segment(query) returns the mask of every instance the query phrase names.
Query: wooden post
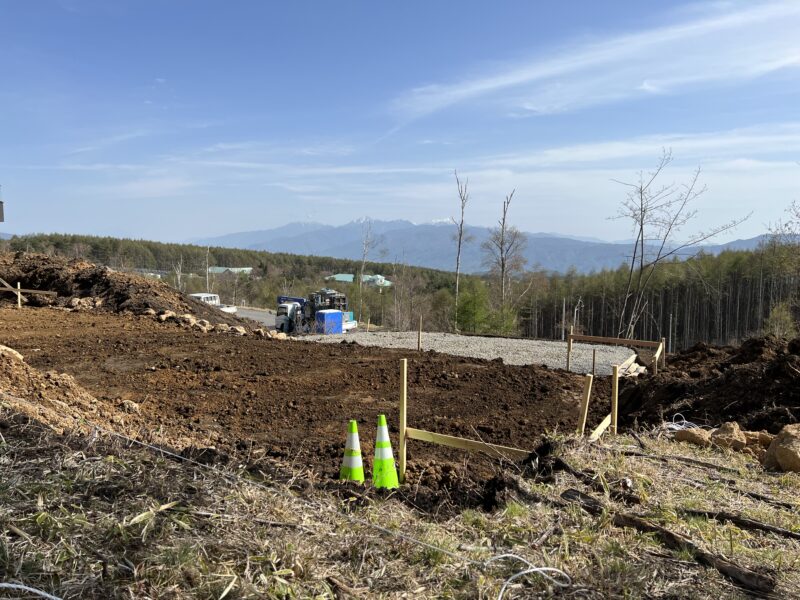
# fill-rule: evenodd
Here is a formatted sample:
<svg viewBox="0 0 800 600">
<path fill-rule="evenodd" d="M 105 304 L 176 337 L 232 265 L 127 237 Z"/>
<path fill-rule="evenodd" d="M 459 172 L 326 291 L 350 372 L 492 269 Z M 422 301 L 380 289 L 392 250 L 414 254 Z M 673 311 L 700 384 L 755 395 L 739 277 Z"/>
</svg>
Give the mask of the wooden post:
<svg viewBox="0 0 800 600">
<path fill-rule="evenodd" d="M 399 419 L 398 465 L 399 469 L 399 479 L 400 483 L 404 483 L 405 479 L 406 465 L 406 440 L 407 418 L 407 359 L 401 359 L 401 384 L 399 408 L 400 412 Z"/>
<path fill-rule="evenodd" d="M 569 335 L 567 339 L 567 355 L 566 370 L 570 371 L 571 363 L 571 354 L 573 341 L 572 340 L 573 330 L 573 326 L 570 327 Z"/>
<path fill-rule="evenodd" d="M 417 350 L 421 352 L 422 346 L 422 330 L 423 318 L 421 314 L 419 320 L 418 339 Z"/>
<path fill-rule="evenodd" d="M 20 282 L 17 282 L 17 308 L 20 309 L 22 308 L 22 304 L 21 302 L 22 296 L 20 291 L 21 287 Z"/>
<path fill-rule="evenodd" d="M 370 327 L 370 318 L 368 317 L 366 329 L 366 332 L 369 333 Z"/>
<path fill-rule="evenodd" d="M 612 368 L 612 386 L 611 409 L 611 433 L 615 435 L 617 434 L 618 415 L 618 398 L 619 376 L 619 366 L 615 365 Z"/>
<path fill-rule="evenodd" d="M 592 376 L 595 376 L 596 372 L 596 348 L 594 348 L 592 354 Z"/>
<path fill-rule="evenodd" d="M 666 338 L 662 336 L 661 340 L 662 346 L 662 367 L 666 367 L 666 357 L 667 351 Z"/>
<path fill-rule="evenodd" d="M 582 399 L 577 430 L 577 435 L 581 436 L 584 434 L 588 413 L 589 403 L 591 392 L 593 379 L 593 375 L 586 374 L 585 381 L 584 391 Z"/>
</svg>

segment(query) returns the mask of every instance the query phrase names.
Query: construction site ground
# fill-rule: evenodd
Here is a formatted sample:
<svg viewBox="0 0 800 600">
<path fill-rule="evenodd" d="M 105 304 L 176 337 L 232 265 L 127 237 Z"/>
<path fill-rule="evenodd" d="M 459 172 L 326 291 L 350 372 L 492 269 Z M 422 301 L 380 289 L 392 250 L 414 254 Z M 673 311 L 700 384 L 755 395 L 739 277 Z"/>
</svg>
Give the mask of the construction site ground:
<svg viewBox="0 0 800 600">
<path fill-rule="evenodd" d="M 0 298 L 0 345 L 0 381 L 0 598 L 34 597 L 2 586 L 28 585 L 61 598 L 456 598 L 798 598 L 800 586 L 800 475 L 767 471 L 754 456 L 722 447 L 698 447 L 674 441 L 664 422 L 679 413 L 705 426 L 729 421 L 773 431 L 799 420 L 800 340 L 752 339 L 737 347 L 716 348 L 700 344 L 672 357 L 658 374 L 621 381 L 621 436 L 607 434 L 596 444 L 574 434 L 585 377 L 558 369 L 410 350 L 270 339 L 250 325 L 190 300 L 164 285 L 78 261 L 21 254 L 0 257 L 0 276 L 32 288 L 58 290 L 58 299 L 29 299 L 21 310 Z M 396 450 L 401 357 L 409 360 L 409 426 L 535 451 L 520 463 L 411 440 L 407 483 L 392 491 L 337 481 L 348 418 L 358 419 L 368 476 L 377 414 L 386 413 Z M 591 428 L 609 412 L 610 379 L 600 376 L 595 381 L 587 427 Z M 243 328 L 235 335 L 225 327 L 199 330 L 179 315 L 186 312 Z M 162 322 L 154 315 L 161 310 L 179 314 Z M 546 577 L 529 566 L 561 569 Z"/>
<path fill-rule="evenodd" d="M 368 463 L 378 414 L 386 413 L 396 449 L 401 358 L 409 358 L 408 424 L 413 427 L 532 450 L 546 433 L 575 431 L 584 376 L 537 366 L 515 366 L 492 361 L 425 352 L 364 347 L 349 342 L 332 345 L 202 333 L 136 315 L 90 311 L 69 311 L 46 308 L 0 309 L 0 343 L 19 350 L 36 370 L 66 373 L 100 402 L 96 413 L 87 417 L 116 430 L 122 430 L 181 451 L 191 447 L 229 454 L 254 453 L 297 463 L 325 476 L 337 477 L 348 419 L 357 419 L 362 433 L 362 447 Z M 443 469 L 456 468 L 477 485 L 495 474 L 498 460 L 414 441 L 409 446 L 409 478 L 424 471 L 423 482 L 438 487 Z M 588 425 L 597 424 L 609 410 L 610 384 L 607 378 L 597 378 Z"/>
</svg>

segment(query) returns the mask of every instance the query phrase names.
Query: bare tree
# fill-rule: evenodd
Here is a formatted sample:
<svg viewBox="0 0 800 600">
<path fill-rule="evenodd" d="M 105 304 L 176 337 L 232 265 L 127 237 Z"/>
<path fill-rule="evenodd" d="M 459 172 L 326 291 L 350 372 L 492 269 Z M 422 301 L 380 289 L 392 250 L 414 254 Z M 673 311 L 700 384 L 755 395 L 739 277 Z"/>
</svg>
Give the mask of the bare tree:
<svg viewBox="0 0 800 600">
<path fill-rule="evenodd" d="M 179 260 L 172 265 L 176 278 L 176 286 L 179 291 L 184 291 L 182 285 L 183 259 L 183 257 L 181 253 Z"/>
<path fill-rule="evenodd" d="M 206 293 L 210 293 L 211 291 L 210 283 L 209 279 L 210 259 L 210 246 L 207 246 L 206 259 Z"/>
<path fill-rule="evenodd" d="M 635 327 L 647 310 L 647 291 L 650 280 L 660 265 L 668 259 L 690 250 L 695 246 L 735 227 L 747 218 L 735 219 L 705 231 L 697 232 L 680 240 L 675 240 L 682 228 L 696 216 L 697 211 L 691 208 L 694 202 L 706 191 L 706 186 L 699 186 L 700 168 L 696 170 L 688 183 L 660 185 L 657 180 L 673 159 L 670 151 L 664 150 L 656 168 L 648 173 L 640 172 L 637 182 L 631 183 L 613 180 L 629 188 L 628 195 L 622 203 L 617 218 L 629 219 L 633 226 L 635 237 L 628 272 L 626 290 L 619 315 L 618 337 L 633 338 Z M 699 252 L 694 248 L 693 255 Z"/>
<path fill-rule="evenodd" d="M 373 234 L 372 227 L 372 218 L 366 217 L 362 223 L 362 256 L 358 283 L 359 295 L 359 308 L 358 321 L 362 321 L 363 307 L 363 286 L 364 272 L 370 251 L 377 246 L 378 241 Z"/>
<path fill-rule="evenodd" d="M 489 238 L 483 242 L 482 247 L 485 253 L 484 263 L 499 280 L 501 309 L 504 313 L 509 304 L 511 288 L 511 280 L 513 276 L 520 273 L 524 268 L 527 261 L 524 256 L 524 251 L 527 245 L 527 240 L 523 232 L 508 223 L 508 212 L 515 190 L 512 190 L 503 203 L 502 214 L 497 226 L 490 231 Z"/>
<path fill-rule="evenodd" d="M 456 232 L 453 237 L 457 244 L 456 265 L 455 296 L 455 305 L 453 325 L 455 331 L 458 332 L 458 315 L 459 297 L 460 269 L 462 249 L 463 244 L 470 241 L 471 237 L 465 230 L 465 208 L 469 200 L 468 187 L 468 180 L 461 182 L 456 171 L 454 171 L 460 204 L 460 218 L 457 222 L 452 216 L 451 220 L 456 227 Z"/>
</svg>

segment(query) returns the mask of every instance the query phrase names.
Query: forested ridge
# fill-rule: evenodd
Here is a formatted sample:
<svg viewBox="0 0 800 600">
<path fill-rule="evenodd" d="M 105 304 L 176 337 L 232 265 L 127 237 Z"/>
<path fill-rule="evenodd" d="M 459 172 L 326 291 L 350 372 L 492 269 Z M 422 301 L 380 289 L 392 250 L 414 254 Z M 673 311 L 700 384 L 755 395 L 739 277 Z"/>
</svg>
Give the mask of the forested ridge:
<svg viewBox="0 0 800 600">
<path fill-rule="evenodd" d="M 797 330 L 799 281 L 797 242 L 775 238 L 755 251 L 728 251 L 716 256 L 702 254 L 684 260 L 676 258 L 660 265 L 648 284 L 642 318 L 636 324 L 634 337 L 645 339 L 667 338 L 675 351 L 700 341 L 719 344 L 733 343 L 758 334 L 794 335 Z M 165 280 L 187 292 L 206 291 L 206 266 L 254 267 L 253 276 L 213 276 L 207 284 L 227 302 L 273 308 L 277 294 L 303 295 L 325 285 L 324 276 L 339 272 L 359 273 L 360 261 L 320 257 L 90 236 L 49 234 L 17 237 L 0 242 L 4 250 L 40 252 L 84 259 L 118 269 L 148 270 L 160 273 Z M 594 335 L 617 336 L 621 328 L 620 318 L 630 266 L 621 264 L 619 268 L 590 274 L 526 272 L 515 277 L 512 319 L 499 310 L 497 283 L 492 275 L 462 276 L 458 320 L 460 330 L 478 333 L 499 333 L 557 339 L 571 326 L 578 332 Z M 453 325 L 455 274 L 401 264 L 366 262 L 365 273 L 381 273 L 395 284 L 387 289 L 363 288 L 363 319 L 391 328 L 409 329 L 421 315 L 428 330 L 450 330 Z M 359 298 L 358 286 L 338 283 L 333 285 L 348 294 L 353 308 Z"/>
</svg>

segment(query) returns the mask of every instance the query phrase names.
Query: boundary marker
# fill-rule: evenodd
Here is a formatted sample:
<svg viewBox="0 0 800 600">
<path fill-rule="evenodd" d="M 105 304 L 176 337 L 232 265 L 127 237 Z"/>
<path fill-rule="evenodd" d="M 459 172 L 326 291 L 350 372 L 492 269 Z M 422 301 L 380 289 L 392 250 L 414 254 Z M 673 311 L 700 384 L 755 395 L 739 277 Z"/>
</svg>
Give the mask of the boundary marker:
<svg viewBox="0 0 800 600">
<path fill-rule="evenodd" d="M 417 440 L 470 451 L 483 452 L 492 455 L 497 455 L 521 461 L 531 455 L 531 451 L 523 449 L 437 433 L 408 426 L 407 417 L 408 390 L 407 381 L 408 359 L 401 359 L 401 381 L 399 405 L 399 414 L 398 472 L 400 483 L 404 483 L 407 463 L 407 440 Z M 587 412 L 593 377 L 587 373 L 585 380 L 581 409 L 585 406 Z"/>
</svg>

